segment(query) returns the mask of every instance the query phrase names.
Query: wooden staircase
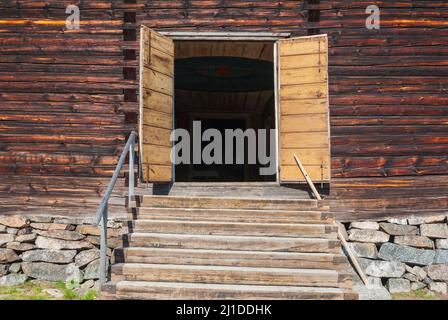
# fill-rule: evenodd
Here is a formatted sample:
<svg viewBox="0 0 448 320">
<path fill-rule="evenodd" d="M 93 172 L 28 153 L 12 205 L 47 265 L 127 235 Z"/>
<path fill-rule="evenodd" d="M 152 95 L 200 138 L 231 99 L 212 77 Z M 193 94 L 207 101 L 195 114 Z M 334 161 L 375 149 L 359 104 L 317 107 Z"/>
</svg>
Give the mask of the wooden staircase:
<svg viewBox="0 0 448 320">
<path fill-rule="evenodd" d="M 337 238 L 337 227 L 327 209 L 314 200 L 253 199 L 204 197 L 160 196 L 136 196 L 135 207 L 129 215 L 128 232 L 124 237 L 125 247 L 115 250 L 115 262 L 111 270 L 111 281 L 103 288 L 116 299 L 357 299 L 352 289 L 351 275 L 346 272 L 348 265 L 346 257 L 341 254 L 340 244 Z"/>
</svg>

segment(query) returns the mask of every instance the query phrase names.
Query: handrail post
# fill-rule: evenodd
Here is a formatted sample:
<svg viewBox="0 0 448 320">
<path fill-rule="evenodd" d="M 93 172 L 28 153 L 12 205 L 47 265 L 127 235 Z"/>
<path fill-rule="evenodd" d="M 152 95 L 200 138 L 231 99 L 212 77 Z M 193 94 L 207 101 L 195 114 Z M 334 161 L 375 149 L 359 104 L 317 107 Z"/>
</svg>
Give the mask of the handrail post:
<svg viewBox="0 0 448 320">
<path fill-rule="evenodd" d="M 107 268 L 108 270 L 107 261 L 107 231 L 108 209 L 108 204 L 107 202 L 104 208 L 102 216 L 101 230 L 100 249 L 100 257 L 99 274 L 100 282 L 101 284 L 105 284 L 107 280 Z"/>
<path fill-rule="evenodd" d="M 129 181 L 128 200 L 128 207 L 131 207 L 131 201 L 134 194 L 134 143 L 132 142 L 130 146 L 129 153 Z"/>
<path fill-rule="evenodd" d="M 135 131 L 132 131 L 130 136 L 122 152 L 117 164 L 110 182 L 106 190 L 96 213 L 94 221 L 94 225 L 97 226 L 101 225 L 100 254 L 100 263 L 98 272 L 100 281 L 101 284 L 105 284 L 107 280 L 109 266 L 107 256 L 107 233 L 108 211 L 108 202 L 114 187 L 124 163 L 128 152 L 129 152 L 129 192 L 128 199 L 130 204 L 130 202 L 135 193 L 134 186 L 135 182 L 134 171 L 134 158 L 136 135 Z"/>
</svg>

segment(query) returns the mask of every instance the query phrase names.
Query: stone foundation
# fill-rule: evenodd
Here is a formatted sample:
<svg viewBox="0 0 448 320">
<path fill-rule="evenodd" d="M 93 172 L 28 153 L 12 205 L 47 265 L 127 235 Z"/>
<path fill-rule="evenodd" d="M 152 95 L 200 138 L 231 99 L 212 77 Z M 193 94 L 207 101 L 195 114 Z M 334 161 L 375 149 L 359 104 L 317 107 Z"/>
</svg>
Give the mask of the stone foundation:
<svg viewBox="0 0 448 320">
<path fill-rule="evenodd" d="M 441 294 L 447 294 L 448 276 L 448 225 L 447 216 L 438 216 L 416 217 L 378 221 L 355 222 L 344 224 L 347 230 L 347 240 L 369 280 L 370 288 L 373 292 L 405 293 L 419 289 L 428 290 Z M 92 219 L 40 216 L 0 216 L 0 285 L 16 285 L 32 279 L 48 281 L 68 281 L 73 280 L 80 283 L 93 283 L 98 279 L 100 228 L 92 227 Z M 108 221 L 108 248 L 109 263 L 112 262 L 112 253 L 114 248 L 122 247 L 123 219 Z"/>
<path fill-rule="evenodd" d="M 46 281 L 74 281 L 80 283 L 89 283 L 93 286 L 98 278 L 99 257 L 100 229 L 92 226 L 92 219 L 42 216 L 0 216 L 0 285 L 18 285 L 29 279 L 34 279 Z M 108 225 L 108 255 L 110 264 L 113 249 L 122 246 L 122 221 L 109 220 Z"/>
<path fill-rule="evenodd" d="M 448 231 L 447 216 L 412 217 L 407 219 L 391 219 L 386 221 L 372 222 L 355 222 L 344 224 L 347 229 L 348 241 L 366 275 L 369 279 L 370 287 L 379 291 L 387 289 L 388 293 L 405 293 L 419 289 L 431 291 L 440 294 L 447 294 L 448 274 Z"/>
</svg>

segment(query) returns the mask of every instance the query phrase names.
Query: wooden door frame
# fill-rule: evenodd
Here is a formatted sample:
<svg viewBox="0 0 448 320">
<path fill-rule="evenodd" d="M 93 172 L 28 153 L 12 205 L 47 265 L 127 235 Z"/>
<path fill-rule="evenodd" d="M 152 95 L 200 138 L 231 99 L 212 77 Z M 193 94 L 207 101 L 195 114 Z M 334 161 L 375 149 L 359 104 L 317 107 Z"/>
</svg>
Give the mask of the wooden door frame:
<svg viewBox="0 0 448 320">
<path fill-rule="evenodd" d="M 246 42 L 251 41 L 255 42 L 264 41 L 272 41 L 273 45 L 274 86 L 274 97 L 276 141 L 276 159 L 277 163 L 276 168 L 276 182 L 280 185 L 280 155 L 279 136 L 280 132 L 279 127 L 279 114 L 278 92 L 279 88 L 278 73 L 278 40 L 288 38 L 292 35 L 289 33 L 255 32 L 188 32 L 166 31 L 157 31 L 163 35 L 169 37 L 174 41 L 242 41 Z M 175 94 L 173 100 L 173 129 L 175 122 Z M 172 163 L 173 177 L 173 184 L 175 181 L 175 163 Z"/>
<path fill-rule="evenodd" d="M 247 41 L 272 41 L 274 42 L 280 39 L 288 38 L 292 35 L 289 33 L 283 33 L 261 32 L 187 32 L 165 31 L 157 31 L 163 35 L 172 38 L 172 40 L 177 41 Z"/>
<path fill-rule="evenodd" d="M 174 41 L 243 41 L 245 42 L 272 41 L 273 45 L 274 88 L 275 119 L 276 141 L 276 158 L 277 162 L 276 175 L 276 180 L 279 185 L 282 182 L 280 172 L 281 165 L 280 124 L 280 75 L 279 46 L 280 40 L 290 38 L 290 33 L 251 32 L 187 32 L 167 31 L 152 29 L 156 32 Z M 173 126 L 175 119 L 175 103 L 173 95 L 172 118 Z M 172 181 L 175 181 L 175 165 L 172 161 Z M 328 146 L 330 154 L 329 164 L 331 167 L 331 153 L 330 134 L 328 137 L 329 142 Z M 328 131 L 330 131 L 330 127 L 328 124 Z M 327 87 L 329 80 L 327 77 Z M 328 118 L 327 122 L 330 122 L 329 116 Z M 323 35 L 315 35 L 319 37 Z M 140 73 L 142 67 L 140 65 Z"/>
</svg>

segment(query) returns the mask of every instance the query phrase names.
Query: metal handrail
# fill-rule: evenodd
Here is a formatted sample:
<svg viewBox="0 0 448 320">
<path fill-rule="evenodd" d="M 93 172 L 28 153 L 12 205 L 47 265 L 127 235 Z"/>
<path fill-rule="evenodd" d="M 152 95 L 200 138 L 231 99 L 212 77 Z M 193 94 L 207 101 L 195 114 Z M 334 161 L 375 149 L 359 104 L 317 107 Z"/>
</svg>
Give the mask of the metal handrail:
<svg viewBox="0 0 448 320">
<path fill-rule="evenodd" d="M 102 225 L 101 229 L 100 250 L 100 258 L 99 275 L 100 283 L 103 284 L 107 281 L 107 232 L 108 210 L 108 202 L 126 158 L 127 153 L 129 152 L 129 179 L 128 202 L 130 206 L 132 198 L 134 194 L 134 152 L 135 148 L 136 132 L 132 131 L 117 164 L 113 175 L 96 213 L 94 224 L 96 226 Z"/>
</svg>

